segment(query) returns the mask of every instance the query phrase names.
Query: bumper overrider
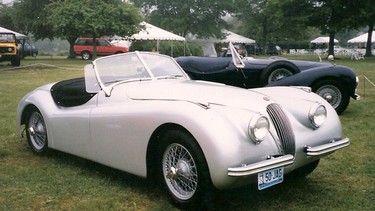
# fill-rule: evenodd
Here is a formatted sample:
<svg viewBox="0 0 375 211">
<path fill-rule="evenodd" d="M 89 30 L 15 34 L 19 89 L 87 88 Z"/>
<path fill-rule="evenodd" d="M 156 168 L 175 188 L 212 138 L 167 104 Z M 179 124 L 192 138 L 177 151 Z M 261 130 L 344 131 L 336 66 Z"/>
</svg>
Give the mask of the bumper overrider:
<svg viewBox="0 0 375 211">
<path fill-rule="evenodd" d="M 289 154 L 278 157 L 270 157 L 269 159 L 255 163 L 238 167 L 228 168 L 228 176 L 239 177 L 244 176 L 248 176 L 256 174 L 265 171 L 276 168 L 290 165 L 294 163 L 294 156 Z M 350 143 L 349 138 L 344 138 L 344 139 L 332 141 L 329 143 L 313 147 L 309 146 L 304 146 L 304 150 L 307 156 L 321 156 L 335 151 L 342 148 L 349 146 Z"/>
</svg>

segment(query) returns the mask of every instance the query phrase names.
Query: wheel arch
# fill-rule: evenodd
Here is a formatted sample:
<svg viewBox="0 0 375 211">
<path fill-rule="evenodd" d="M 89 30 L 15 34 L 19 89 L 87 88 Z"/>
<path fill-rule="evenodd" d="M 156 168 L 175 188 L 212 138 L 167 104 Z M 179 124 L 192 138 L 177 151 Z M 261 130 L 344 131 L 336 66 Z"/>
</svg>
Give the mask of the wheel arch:
<svg viewBox="0 0 375 211">
<path fill-rule="evenodd" d="M 152 176 L 156 174 L 157 169 L 154 163 L 158 146 L 160 140 L 161 142 L 160 138 L 163 134 L 170 130 L 179 130 L 187 133 L 195 139 L 193 135 L 185 128 L 182 126 L 178 124 L 172 123 L 166 123 L 162 125 L 161 125 L 155 130 L 151 136 L 147 147 L 146 156 L 146 160 L 147 178 L 152 178 Z M 198 146 L 202 149 L 199 144 L 200 143 L 196 142 L 197 146 Z"/>
<path fill-rule="evenodd" d="M 25 106 L 21 113 L 20 124 L 21 125 L 27 124 L 26 123 L 26 122 L 30 116 L 32 112 L 32 111 L 39 110 L 34 104 L 27 104 L 29 105 Z"/>
<path fill-rule="evenodd" d="M 317 78 L 311 82 L 312 83 L 308 86 L 312 88 L 315 93 L 314 87 L 318 84 L 324 81 L 333 81 L 339 84 L 340 86 L 340 88 L 345 89 L 347 91 L 349 91 L 349 88 L 345 87 L 341 81 L 340 82 L 339 78 L 329 75 L 327 76 Z"/>
<path fill-rule="evenodd" d="M 278 60 L 276 61 L 271 63 L 265 67 L 262 71 L 260 75 L 260 80 L 263 85 L 267 85 L 268 83 L 268 78 L 269 76 L 272 72 L 274 70 L 277 68 L 285 68 L 289 70 L 294 74 L 301 72 L 301 71 L 298 67 L 298 66 L 291 62 L 287 60 Z"/>
</svg>

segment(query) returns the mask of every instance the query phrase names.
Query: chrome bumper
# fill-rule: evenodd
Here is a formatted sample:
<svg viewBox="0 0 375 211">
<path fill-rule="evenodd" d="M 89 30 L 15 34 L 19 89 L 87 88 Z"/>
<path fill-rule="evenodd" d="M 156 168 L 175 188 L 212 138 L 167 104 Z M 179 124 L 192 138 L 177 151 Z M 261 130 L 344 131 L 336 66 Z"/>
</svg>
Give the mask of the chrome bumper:
<svg viewBox="0 0 375 211">
<path fill-rule="evenodd" d="M 290 165 L 294 163 L 294 156 L 290 154 L 262 161 L 252 164 L 246 165 L 239 167 L 228 168 L 228 176 L 238 177 L 245 176 L 253 175 L 264 171 L 280 167 Z M 349 138 L 344 138 L 344 139 L 333 141 L 330 143 L 317 146 L 313 147 L 305 146 L 305 151 L 307 156 L 320 156 L 337 150 L 345 147 L 349 146 L 350 142 L 349 143 Z"/>
<path fill-rule="evenodd" d="M 349 138 L 345 138 L 343 139 L 330 142 L 332 143 L 325 144 L 318 146 L 313 147 L 307 146 L 305 148 L 305 152 L 306 152 L 308 156 L 318 156 L 335 151 L 336 150 L 349 146 L 350 143 Z"/>
<path fill-rule="evenodd" d="M 294 161 L 294 156 L 292 155 L 284 155 L 284 156 L 273 158 L 252 164 L 244 166 L 231 168 L 228 168 L 228 176 L 246 176 L 251 175 L 267 170 L 292 164 Z"/>
</svg>

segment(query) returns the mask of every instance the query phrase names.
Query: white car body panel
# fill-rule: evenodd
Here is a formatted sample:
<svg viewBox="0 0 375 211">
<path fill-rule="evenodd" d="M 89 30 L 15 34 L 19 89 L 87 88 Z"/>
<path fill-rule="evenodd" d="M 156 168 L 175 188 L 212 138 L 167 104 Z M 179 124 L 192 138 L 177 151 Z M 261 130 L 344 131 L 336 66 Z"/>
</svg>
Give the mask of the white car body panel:
<svg viewBox="0 0 375 211">
<path fill-rule="evenodd" d="M 99 91 L 96 95 L 83 105 L 68 107 L 57 106 L 50 94 L 51 84 L 39 88 L 24 97 L 20 102 L 17 113 L 18 130 L 22 131 L 21 125 L 24 124 L 23 113 L 28 105 L 33 105 L 39 109 L 44 117 L 47 128 L 49 147 L 88 159 L 143 177 L 147 177 L 147 151 L 151 137 L 157 128 L 165 124 L 178 125 L 191 133 L 203 151 L 208 165 L 211 178 L 214 186 L 219 189 L 230 188 L 253 181 L 246 177 L 234 177 L 228 176 L 228 169 L 266 160 L 268 156 L 281 154 L 276 144 L 277 136 L 274 125 L 271 125 L 269 133 L 263 142 L 256 144 L 249 138 L 248 131 L 249 120 L 255 115 L 260 114 L 269 117 L 265 108 L 273 102 L 281 105 L 291 124 L 295 139 L 295 145 L 296 151 L 293 164 L 284 167 L 286 173 L 320 158 L 321 156 L 306 156 L 305 146 L 316 146 L 329 143 L 333 140 L 342 139 L 342 131 L 340 121 L 334 109 L 324 100 L 317 95 L 299 88 L 289 87 L 276 87 L 247 90 L 209 82 L 191 81 L 187 79 L 165 79 L 154 81 L 137 81 L 118 84 L 110 88 L 110 96 L 103 90 Z M 326 107 L 328 114 L 327 118 L 323 125 L 317 129 L 311 128 L 307 115 L 312 104 L 318 102 Z"/>
</svg>

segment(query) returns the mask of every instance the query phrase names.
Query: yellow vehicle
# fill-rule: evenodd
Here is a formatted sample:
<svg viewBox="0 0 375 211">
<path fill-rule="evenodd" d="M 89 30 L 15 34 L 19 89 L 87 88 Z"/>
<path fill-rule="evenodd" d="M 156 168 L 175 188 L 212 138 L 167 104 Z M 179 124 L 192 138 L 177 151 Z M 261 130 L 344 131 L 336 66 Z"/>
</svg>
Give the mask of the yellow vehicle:
<svg viewBox="0 0 375 211">
<path fill-rule="evenodd" d="M 20 60 L 19 50 L 17 49 L 17 45 L 16 38 L 15 34 L 11 33 L 0 33 L 0 62 L 6 61 L 10 61 L 13 67 L 14 66 L 20 66 Z"/>
</svg>

